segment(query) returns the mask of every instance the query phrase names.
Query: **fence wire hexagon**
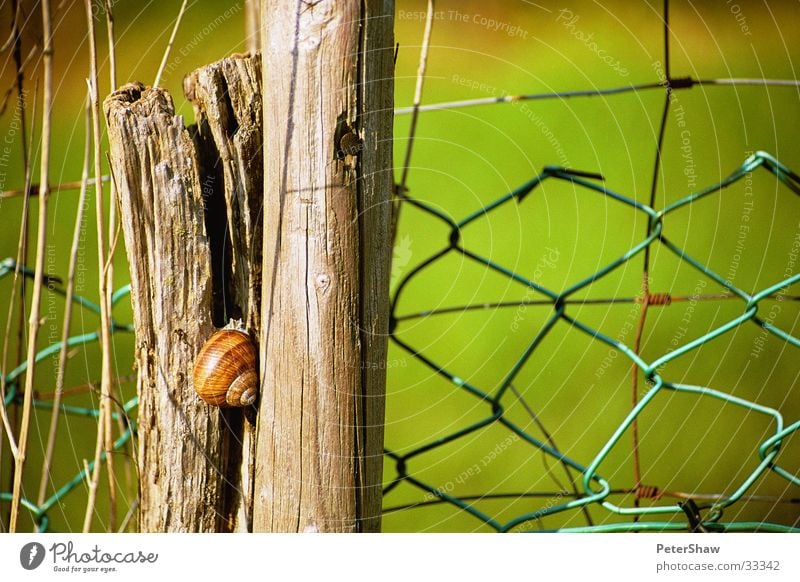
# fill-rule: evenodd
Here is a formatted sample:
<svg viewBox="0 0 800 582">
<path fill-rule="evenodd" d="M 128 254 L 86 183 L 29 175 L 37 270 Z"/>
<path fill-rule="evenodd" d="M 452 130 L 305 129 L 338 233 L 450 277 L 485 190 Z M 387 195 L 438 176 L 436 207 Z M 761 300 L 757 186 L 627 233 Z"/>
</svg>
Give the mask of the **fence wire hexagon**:
<svg viewBox="0 0 800 582">
<path fill-rule="evenodd" d="M 85 486 L 87 478 L 95 468 L 95 460 L 84 462 L 84 467 L 62 485 L 57 485 L 53 494 L 38 503 L 26 496 L 22 497 L 20 505 L 30 511 L 33 520 L 39 532 L 47 532 L 50 524 L 49 513 L 58 507 L 68 495 L 78 488 Z M 138 397 L 133 397 L 124 402 L 113 402 L 117 411 L 112 414 L 112 419 L 123 427 L 113 445 L 113 451 L 119 451 L 131 446 L 131 440 L 136 431 L 135 412 L 138 402 Z M 21 405 L 23 398 L 20 384 L 28 365 L 26 361 L 6 374 L 4 385 L 7 389 L 3 399 L 6 408 L 13 404 Z M 75 406 L 67 404 L 59 404 L 59 414 L 84 418 L 100 418 L 99 402 L 97 406 Z M 12 275 L 16 272 L 23 277 L 33 278 L 34 272 L 26 266 L 19 265 L 12 259 L 5 259 L 0 264 L 0 279 Z M 67 349 L 99 342 L 100 331 L 70 336 L 67 340 Z M 100 315 L 100 306 L 86 297 L 74 294 L 71 299 L 74 304 L 96 315 Z M 58 354 L 62 348 L 62 342 L 54 342 L 38 352 L 34 360 L 37 364 Z M 130 295 L 130 285 L 125 285 L 112 294 L 111 304 L 112 308 Z M 67 294 L 58 277 L 50 275 L 47 286 L 50 291 L 62 296 Z M 53 410 L 53 400 L 36 396 L 32 402 L 34 409 Z M 133 325 L 117 322 L 112 316 L 111 325 L 113 333 L 133 333 Z M 0 491 L 0 501 L 8 502 L 12 500 L 12 491 Z M 107 454 L 104 450 L 100 455 L 101 462 L 105 462 Z"/>
<path fill-rule="evenodd" d="M 603 186 L 599 175 L 556 167 L 547 167 L 540 175 L 464 218 L 455 220 L 425 202 L 406 197 L 405 201 L 446 223 L 450 233 L 443 248 L 424 260 L 401 281 L 395 293 L 390 328 L 391 340 L 458 389 L 481 401 L 485 410 L 483 419 L 401 454 L 389 450 L 385 453 L 393 460 L 397 475 L 385 489 L 387 494 L 404 481 L 426 492 L 430 496 L 464 510 L 497 531 L 509 531 L 552 514 L 596 504 L 619 515 L 650 517 L 680 515 L 684 520 L 653 520 L 594 525 L 587 513 L 587 526 L 564 528 L 560 531 L 692 530 L 697 531 L 763 530 L 780 531 L 796 529 L 782 524 L 762 522 L 723 522 L 723 510 L 742 499 L 752 485 L 768 471 L 798 487 L 800 478 L 780 464 L 781 444 L 800 428 L 800 420 L 787 424 L 779 411 L 719 389 L 676 382 L 659 371 L 664 366 L 742 325 L 754 324 L 795 347 L 800 347 L 800 339 L 759 316 L 759 302 L 768 298 L 783 300 L 789 287 L 800 279 L 796 273 L 765 288 L 744 291 L 672 242 L 663 226 L 664 218 L 683 207 L 720 193 L 758 168 L 770 172 L 794 194 L 800 194 L 800 177 L 766 152 L 756 152 L 722 182 L 682 198 L 658 210 Z M 771 433 L 758 445 L 758 466 L 748 473 L 734 491 L 711 502 L 697 504 L 692 494 L 677 503 L 637 506 L 642 499 L 658 500 L 666 495 L 659 487 L 639 484 L 633 489 L 613 485 L 615 480 L 604 476 L 600 467 L 643 412 L 654 404 L 657 394 L 669 391 L 717 399 L 771 419 Z M 494 211 L 507 204 L 524 205 L 527 197 L 537 195 L 537 188 L 548 180 L 568 181 L 592 195 L 604 196 L 634 209 L 648 218 L 647 236 L 618 258 L 582 280 L 563 289 L 551 289 L 468 248 L 461 241 L 460 231 L 472 222 L 489 219 Z M 646 380 L 649 387 L 605 442 L 598 444 L 595 456 L 587 461 L 560 452 L 543 426 L 536 421 L 541 436 L 506 417 L 509 399 L 520 399 L 534 421 L 537 415 L 514 387 L 515 378 L 556 325 L 568 325 L 626 356 Z M 682 261 L 726 289 L 727 293 L 742 305 L 739 316 L 653 360 L 645 361 L 632 346 L 607 335 L 571 315 L 571 307 L 585 302 L 573 297 L 654 245 L 662 245 Z M 474 506 L 475 500 L 492 498 L 493 494 L 460 497 L 415 477 L 411 467 L 415 457 L 463 438 L 495 422 L 530 445 L 532 453 L 540 452 L 563 466 L 575 486 L 539 496 L 557 500 L 503 522 Z M 531 337 L 496 389 L 490 390 L 470 382 L 439 363 L 403 338 L 404 323 L 457 311 L 515 308 L 523 304 L 553 311 L 542 327 L 531 330 Z M 430 310 L 409 314 L 398 314 L 397 307 L 408 284 L 450 254 L 458 254 L 532 291 L 544 299 L 521 302 L 484 303 Z M 670 293 L 647 293 L 634 300 L 650 305 L 668 305 L 674 300 Z M 610 501 L 613 493 L 632 493 L 638 502 L 633 506 L 621 506 Z M 524 493 L 502 495 L 507 498 L 525 497 Z"/>
<path fill-rule="evenodd" d="M 739 79 L 698 79 L 670 74 L 669 1 L 664 0 L 662 16 L 664 65 L 657 68 L 659 81 L 619 87 L 523 95 L 504 95 L 430 104 L 421 102 L 434 8 L 430 2 L 413 105 L 395 111 L 412 116 L 402 176 L 398 189 L 399 207 L 412 206 L 447 229 L 442 246 L 401 279 L 393 295 L 389 334 L 392 342 L 431 372 L 430 378 L 420 382 L 474 399 L 469 412 L 478 419 L 451 421 L 452 431 L 425 436 L 399 450 L 385 450 L 395 474 L 385 477 L 385 514 L 445 504 L 474 516 L 476 524 L 498 531 L 800 531 L 796 524 L 724 518 L 725 509 L 748 502 L 799 503 L 797 494 L 778 498 L 757 495 L 756 483 L 775 475 L 791 491 L 800 484 L 796 459 L 780 453 L 800 427 L 798 419 L 785 419 L 778 409 L 737 395 L 737 388 L 690 384 L 664 368 L 668 363 L 697 354 L 700 348 L 745 326 L 753 325 L 784 342 L 790 350 L 800 346 L 800 339 L 758 312 L 764 301 L 797 301 L 787 290 L 800 279 L 794 256 L 780 280 L 759 288 L 743 288 L 688 253 L 671 235 L 664 218 L 693 206 L 760 171 L 771 173 L 790 195 L 800 194 L 800 177 L 768 152 L 742 153 L 743 163 L 719 183 L 656 207 L 655 200 L 662 163 L 662 147 L 675 91 L 700 86 L 770 85 L 796 87 L 797 80 Z M 608 188 L 601 174 L 548 165 L 538 176 L 462 218 L 454 218 L 433 203 L 436 197 L 425 191 L 411 196 L 405 187 L 419 113 L 533 100 L 601 97 L 651 90 L 664 91 L 666 98 L 660 115 L 649 204 Z M 526 214 L 526 199 L 546 195 L 541 191 L 552 182 L 571 183 L 578 197 L 601 196 L 611 203 L 623 205 L 648 224 L 643 236 L 618 257 L 577 282 L 554 288 L 516 266 L 511 268 L 465 241 L 464 228 L 491 219 L 503 208 L 515 204 L 517 214 Z M 557 445 L 553 433 L 540 418 L 543 407 L 529 403 L 526 389 L 514 383 L 535 355 L 554 349 L 541 346 L 561 325 L 630 360 L 632 384 L 627 412 L 608 434 L 590 440 L 591 455 L 578 454 Z M 734 407 L 769 424 L 761 441 L 735 447 L 755 451 L 756 459 L 742 458 L 732 479 L 733 491 L 718 493 L 673 490 L 645 481 L 638 450 L 644 441 L 638 436 L 642 417 L 669 407 L 669 396 L 679 394 L 696 402 L 707 400 Z M 457 348 L 449 352 L 409 332 L 414 324 L 447 315 L 484 312 L 487 318 L 507 309 L 548 309 L 542 323 L 524 324 L 528 336 L 519 341 L 519 355 L 504 366 L 496 383 L 459 370 Z M 647 310 L 678 302 L 734 301 L 742 311 L 692 340 L 681 338 L 659 357 L 644 359 L 640 343 Z M 446 307 L 434 302 L 411 313 L 402 311 L 402 300 L 414 282 L 425 281 L 428 295 L 453 282 L 426 278 L 431 272 L 447 273 L 444 262 L 454 257 L 492 275 L 526 291 L 524 300 L 486 300 Z M 464 487 L 506 449 L 511 439 L 526 444 L 530 457 L 541 456 L 544 466 L 539 476 L 530 476 L 531 484 L 544 477 L 557 487 L 545 492 L 532 485 L 526 490 L 500 491 L 502 485 L 471 492 Z M 719 294 L 667 289 L 650 290 L 650 251 L 658 249 L 671 254 L 680 264 L 699 273 L 704 290 L 708 283 L 721 287 Z M 507 440 L 483 439 L 496 447 L 480 459 L 441 485 L 426 477 L 427 465 L 441 463 L 447 452 L 426 463 L 423 456 L 461 443 L 462 451 L 481 451 L 482 430 L 501 426 Z M 638 304 L 637 331 L 634 341 L 623 341 L 586 322 L 579 312 L 582 305 Z M 636 297 L 587 295 L 598 282 L 644 255 L 641 294 Z M 626 454 L 633 458 L 634 483 L 609 469 L 611 458 Z M 425 494 L 420 501 L 391 503 L 392 493 L 405 484 Z M 574 525 L 568 518 L 555 527 L 544 518 L 571 514 L 586 525 Z M 519 511 L 485 509 L 498 499 Z M 436 344 L 448 343 L 447 324 L 441 323 Z M 537 233 L 523 233 L 521 245 L 536 244 Z M 710 424 L 708 429 L 720 441 L 735 437 L 721 433 Z M 574 393 L 592 389 L 579 383 L 566 387 Z M 493 356 L 491 345 L 478 358 L 488 362 Z M 513 405 L 525 410 L 523 418 L 509 413 Z M 660 450 L 658 455 L 681 455 L 681 451 Z M 577 250 L 593 258 L 597 249 Z M 609 402 L 623 398 L 610 391 Z M 637 231 L 632 222 L 619 228 Z M 633 446 L 626 440 L 622 436 L 632 434 Z M 639 379 L 648 387 L 639 391 Z M 611 417 L 598 409 L 597 416 Z"/>
</svg>

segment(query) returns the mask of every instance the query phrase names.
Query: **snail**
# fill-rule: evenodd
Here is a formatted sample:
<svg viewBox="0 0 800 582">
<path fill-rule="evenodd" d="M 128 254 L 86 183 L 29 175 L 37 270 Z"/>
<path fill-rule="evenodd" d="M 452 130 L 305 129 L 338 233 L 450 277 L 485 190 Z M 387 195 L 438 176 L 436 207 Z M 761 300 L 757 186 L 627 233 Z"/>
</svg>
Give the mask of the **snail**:
<svg viewBox="0 0 800 582">
<path fill-rule="evenodd" d="M 228 325 L 214 333 L 203 345 L 195 361 L 193 376 L 193 385 L 200 398 L 209 404 L 221 407 L 237 407 L 248 406 L 254 403 L 258 395 L 257 350 L 241 321 L 231 320 Z"/>
</svg>

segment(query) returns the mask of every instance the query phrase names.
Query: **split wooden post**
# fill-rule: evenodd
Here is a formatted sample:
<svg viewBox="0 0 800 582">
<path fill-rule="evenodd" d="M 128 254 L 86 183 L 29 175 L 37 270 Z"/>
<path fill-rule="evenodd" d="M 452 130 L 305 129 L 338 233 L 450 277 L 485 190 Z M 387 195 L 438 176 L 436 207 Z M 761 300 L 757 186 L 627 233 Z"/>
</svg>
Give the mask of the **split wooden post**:
<svg viewBox="0 0 800 582">
<path fill-rule="evenodd" d="M 390 197 L 392 189 L 393 54 L 393 0 L 262 0 L 265 135 L 264 230 L 261 347 L 262 394 L 259 408 L 254 491 L 253 526 L 254 531 L 377 531 L 380 527 L 385 366 L 388 311 Z"/>
<path fill-rule="evenodd" d="M 211 241 L 212 269 L 216 298 L 214 311 L 218 326 L 225 324 L 227 318 L 242 319 L 246 328 L 256 338 L 260 335 L 261 299 L 261 267 L 263 207 L 263 121 L 260 56 L 236 55 L 198 69 L 184 78 L 184 92 L 194 106 L 197 128 L 195 141 L 199 153 L 206 211 L 206 224 Z M 253 474 L 256 461 L 255 440 L 255 410 L 246 409 L 246 420 L 238 410 L 226 411 L 227 424 L 232 434 L 229 450 L 230 465 L 226 479 L 229 485 L 224 508 L 229 530 L 245 532 L 252 530 Z"/>
<path fill-rule="evenodd" d="M 184 90 L 195 106 L 198 128 L 186 130 L 167 92 L 131 83 L 105 99 L 112 172 L 116 181 L 131 275 L 139 373 L 139 412 L 140 530 L 150 531 L 377 531 L 380 527 L 384 402 L 388 314 L 390 196 L 392 191 L 393 43 L 393 2 L 371 1 L 280 2 L 261 13 L 268 42 L 262 91 L 259 56 L 236 55 L 193 72 L 185 79 Z M 257 410 L 218 410 L 200 401 L 191 387 L 191 371 L 201 344 L 230 316 L 240 317 L 259 340 L 262 390 Z"/>
<path fill-rule="evenodd" d="M 131 293 L 134 315 L 139 402 L 138 413 L 140 500 L 140 530 L 146 532 L 184 531 L 189 532 L 218 531 L 222 526 L 220 517 L 224 490 L 223 467 L 226 454 L 221 414 L 199 400 L 190 386 L 194 359 L 202 343 L 212 332 L 212 286 L 209 245 L 204 228 L 200 176 L 193 142 L 180 117 L 175 115 L 171 97 L 161 89 L 147 89 L 141 84 L 129 84 L 106 98 L 104 105 L 108 128 L 113 176 L 117 183 L 121 217 L 131 276 Z"/>
<path fill-rule="evenodd" d="M 229 318 L 241 318 L 254 337 L 259 333 L 262 205 L 262 124 L 260 56 L 237 55 L 196 70 L 185 78 L 185 92 L 195 107 L 197 126 L 184 128 L 183 120 L 174 114 L 171 97 L 164 91 L 133 83 L 110 95 L 105 103 L 111 149 L 112 172 L 119 185 L 119 200 L 131 275 L 139 373 L 140 527 L 142 531 L 249 531 L 252 527 L 252 480 L 254 453 L 255 408 L 245 422 L 243 409 L 221 410 L 201 402 L 191 386 L 193 363 L 202 343 Z"/>
</svg>

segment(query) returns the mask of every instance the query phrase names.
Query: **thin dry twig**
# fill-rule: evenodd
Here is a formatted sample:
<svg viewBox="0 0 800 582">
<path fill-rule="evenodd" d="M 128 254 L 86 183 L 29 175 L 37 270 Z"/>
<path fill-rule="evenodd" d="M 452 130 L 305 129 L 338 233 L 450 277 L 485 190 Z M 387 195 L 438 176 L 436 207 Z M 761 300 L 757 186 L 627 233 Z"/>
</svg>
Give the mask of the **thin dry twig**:
<svg viewBox="0 0 800 582">
<path fill-rule="evenodd" d="M 428 55 L 435 11 L 435 0 L 428 0 L 426 19 L 419 61 L 414 98 L 411 113 L 412 115 L 400 183 L 395 190 L 395 202 L 393 206 L 391 233 L 392 246 L 395 240 L 402 206 L 399 202 L 405 195 L 418 117 L 423 91 L 426 72 Z"/>
<path fill-rule="evenodd" d="M 255 54 L 261 50 L 261 5 L 260 0 L 245 0 L 245 28 L 247 49 L 250 54 Z"/>
<path fill-rule="evenodd" d="M 65 373 L 68 359 L 68 346 L 67 342 L 71 323 L 74 291 L 74 283 L 81 231 L 85 209 L 91 148 L 91 121 L 90 98 L 87 94 L 87 100 L 85 112 L 85 143 L 81 185 L 69 262 L 62 333 L 52 413 L 43 463 L 39 489 L 37 500 L 37 504 L 41 505 L 45 499 L 52 461 L 64 384 Z"/>
<path fill-rule="evenodd" d="M 173 44 L 182 19 L 188 3 L 188 0 L 183 0 L 182 4 L 180 9 L 167 46 L 153 84 L 153 88 L 158 88 L 162 74 L 167 62 Z"/>
<path fill-rule="evenodd" d="M 67 397 L 90 392 L 99 392 L 101 381 L 99 380 L 94 382 L 90 382 L 62 389 L 62 399 Z M 120 375 L 114 379 L 114 384 L 118 386 L 125 383 L 134 382 L 138 376 L 137 374 Z M 55 396 L 55 391 L 37 391 L 35 394 L 37 399 L 41 401 L 54 400 Z M 68 357 L 72 357 L 75 353 L 70 353 Z"/>
<path fill-rule="evenodd" d="M 107 28 L 110 77 L 110 92 L 116 91 L 117 87 L 115 48 L 115 38 L 112 0 L 104 0 Z M 108 241 L 115 241 L 114 229 L 118 229 L 115 200 L 116 198 L 116 184 L 112 181 L 110 184 L 110 193 L 109 216 Z M 109 293 L 109 300 L 114 288 L 114 270 L 113 263 L 114 249 L 110 247 L 109 252 L 107 275 L 106 274 L 107 281 L 106 285 Z"/>
<path fill-rule="evenodd" d="M 9 445 L 14 457 L 16 457 L 17 445 L 5 405 L 6 389 L 6 376 L 11 329 L 16 298 L 17 281 L 22 269 L 22 257 L 25 252 L 28 226 L 27 216 L 29 211 L 29 202 L 30 196 L 26 196 L 23 202 L 22 217 L 14 274 L 8 308 L 8 312 L 4 337 L 2 360 L 0 364 L 0 414 L 9 439 Z M 30 191 L 30 183 L 32 179 L 32 169 L 29 162 L 33 152 L 28 148 L 32 148 L 34 139 L 25 144 L 27 137 L 25 131 L 22 131 L 23 149 L 22 153 L 25 177 L 26 191 Z M 36 100 L 35 96 L 38 92 L 38 81 L 34 93 L 31 134 L 35 132 L 36 108 Z M 20 104 L 23 124 L 25 116 L 25 112 L 22 104 Z M 0 430 L 0 444 L 2 444 L 2 434 Z M 0 445 L 0 460 L 2 457 L 2 449 Z"/>
<path fill-rule="evenodd" d="M 115 53 L 115 39 L 114 22 L 112 4 L 112 0 L 104 0 L 104 4 L 107 28 L 109 59 L 110 89 L 112 92 L 116 90 L 117 86 L 116 64 Z"/>
<path fill-rule="evenodd" d="M 102 349 L 100 414 L 98 420 L 97 445 L 95 450 L 94 467 L 89 486 L 89 494 L 83 526 L 83 531 L 88 532 L 91 525 L 96 500 L 97 488 L 99 482 L 102 451 L 106 449 L 106 464 L 109 481 L 109 529 L 116 529 L 116 495 L 113 456 L 108 445 L 108 427 L 111 423 L 113 402 L 111 396 L 112 375 L 111 370 L 111 329 L 109 313 L 110 307 L 106 275 L 106 244 L 102 181 L 97 179 L 102 173 L 100 113 L 96 41 L 91 0 L 85 0 L 90 54 L 90 78 L 88 82 L 90 88 L 94 153 L 95 177 L 95 200 L 98 252 L 98 264 L 101 275 L 99 279 L 99 299 L 101 323 L 101 345 Z"/>
<path fill-rule="evenodd" d="M 22 41 L 18 25 L 13 50 L 13 55 L 16 77 L 16 84 L 19 103 L 22 135 L 22 152 L 25 175 L 25 185 L 30 186 L 33 173 L 32 163 L 33 141 L 34 131 L 30 135 L 30 151 L 25 146 L 26 133 L 25 126 L 26 120 L 24 90 L 25 77 L 24 70 L 27 64 L 32 58 L 36 51 L 35 42 L 26 60 L 22 60 Z M 18 316 L 16 331 L 17 338 L 16 363 L 22 363 L 26 359 L 25 340 L 27 295 L 26 297 L 27 283 L 23 276 L 20 286 Z M 19 257 L 24 264 L 28 264 L 29 258 L 29 246 L 28 235 L 30 228 L 30 199 L 22 215 L 23 224 Z M 19 415 L 19 407 L 14 407 L 14 425 Z M 36 97 L 38 93 L 38 78 L 36 79 L 34 97 L 34 109 Z M 21 4 L 21 0 L 14 0 L 15 6 Z M 17 388 L 21 380 L 17 379 Z M 5 102 L 1 109 L 5 109 Z M 9 509 L 9 523 L 11 518 Z"/>
<path fill-rule="evenodd" d="M 139 499 L 134 499 L 125 516 L 117 532 L 118 533 L 124 533 L 127 529 L 133 518 L 135 516 L 139 506 Z"/>
<path fill-rule="evenodd" d="M 119 235 L 121 230 L 121 225 L 117 215 L 117 185 L 115 180 L 110 180 L 108 235 L 109 244 L 106 272 L 106 287 L 108 292 L 109 312 L 114 288 L 114 257 Z M 113 5 L 113 0 L 104 0 L 107 29 L 109 60 L 110 92 L 117 91 L 116 56 L 116 46 L 114 26 Z M 110 421 L 106 428 L 106 447 L 109 451 L 113 447 L 114 439 L 112 431 L 112 425 Z M 125 463 L 125 473 L 129 489 L 132 482 L 129 463 Z M 125 427 L 121 417 L 119 416 L 117 426 L 120 435 L 124 432 Z M 114 390 L 114 396 L 121 401 L 121 392 Z M 111 387 L 112 391 L 119 385 L 115 383 Z M 130 440 L 126 447 L 132 446 Z M 112 166 L 109 159 L 109 168 Z"/>
<path fill-rule="evenodd" d="M 110 77 L 110 92 L 116 91 L 117 87 L 115 48 L 115 40 L 113 10 L 111 0 L 104 0 L 107 27 Z M 115 199 L 116 199 L 116 184 L 112 181 L 110 185 L 109 224 L 108 237 L 109 241 L 114 241 L 114 229 L 118 230 Z M 109 294 L 113 292 L 114 287 L 113 248 L 109 248 L 109 264 L 107 272 L 107 287 Z"/>
<path fill-rule="evenodd" d="M 23 471 L 26 453 L 32 406 L 33 384 L 35 373 L 36 346 L 40 322 L 40 305 L 43 286 L 44 265 L 47 229 L 48 205 L 49 194 L 48 188 L 52 108 L 53 100 L 53 61 L 52 30 L 49 0 L 42 1 L 44 94 L 43 95 L 42 128 L 39 203 L 37 234 L 37 246 L 31 310 L 29 325 L 27 356 L 28 367 L 26 371 L 21 424 L 18 437 L 18 448 L 16 457 L 9 531 L 16 532 L 21 500 Z"/>
<path fill-rule="evenodd" d="M 26 196 L 23 204 L 20 234 L 18 241 L 17 259 L 15 267 L 3 345 L 2 361 L 0 363 L 0 415 L 9 438 L 12 454 L 16 457 L 17 446 L 5 405 L 6 391 L 6 374 L 9 347 L 16 294 L 16 289 L 21 267 L 20 263 L 27 260 L 27 250 L 29 202 L 30 196 Z M 32 176 L 30 161 L 32 152 L 27 148 L 33 144 L 33 139 L 27 144 L 25 96 L 21 57 L 21 39 L 19 33 L 17 17 L 19 9 L 18 0 L 12 0 L 12 9 L 14 16 L 12 24 L 13 53 L 16 76 L 16 83 L 22 140 L 22 153 L 24 180 L 28 192 Z M 23 278 L 21 285 L 20 309 L 18 331 L 17 362 L 21 361 L 22 339 L 22 331 L 24 327 L 25 289 L 25 281 Z M 2 461 L 3 445 L 3 431 L 0 431 L 0 461 Z M 34 90 L 34 101 L 33 125 L 35 125 L 36 90 Z M 0 115 L 5 107 L 5 103 L 0 109 Z"/>
<path fill-rule="evenodd" d="M 21 54 L 16 47 L 14 53 L 17 78 L 16 87 L 19 93 L 19 89 L 22 85 L 23 73 L 26 67 L 37 53 L 37 46 L 34 46 L 29 52 L 25 59 L 21 61 Z M 4 93 L 2 101 L 0 104 L 0 115 L 4 114 L 7 107 L 9 98 L 13 93 L 15 88 L 13 85 Z"/>
<path fill-rule="evenodd" d="M 112 457 L 114 446 L 114 439 L 112 427 L 113 411 L 113 405 L 115 401 L 122 407 L 121 391 L 113 391 L 121 383 L 114 381 L 113 376 L 109 381 L 109 396 L 106 400 L 109 408 L 108 415 L 104 429 L 105 445 L 108 469 L 110 494 L 112 502 L 112 508 L 109 520 L 109 531 L 113 531 L 116 521 L 116 494 L 114 461 Z M 121 232 L 121 224 L 117 224 L 117 229 L 113 231 L 110 223 L 109 234 L 110 242 L 107 260 L 102 275 L 107 283 L 108 294 L 109 316 L 110 322 L 110 312 L 111 288 L 109 283 L 113 275 L 113 257 L 119 241 Z M 118 415 L 118 429 L 121 435 L 126 429 L 122 415 Z M 128 463 L 126 466 L 127 483 L 131 485 L 131 476 Z M 115 200 L 113 196 L 110 203 L 111 207 L 116 208 Z M 116 180 L 112 180 L 112 184 L 116 184 Z M 113 168 L 111 172 L 113 178 Z"/>
<path fill-rule="evenodd" d="M 120 237 L 122 225 L 116 217 L 119 203 L 119 198 L 115 195 L 119 190 L 111 162 L 110 155 L 106 151 L 106 156 L 109 166 L 112 186 L 110 204 L 115 211 L 113 215 L 115 219 L 114 224 L 117 228 L 113 231 L 111 220 L 109 226 L 109 237 L 112 241 L 109 247 L 109 254 L 105 274 L 109 291 L 109 305 L 111 305 L 111 295 L 113 295 L 113 260 Z M 126 491 L 136 491 L 130 462 L 125 462 L 124 467 L 127 487 Z M 112 385 L 113 395 L 118 401 L 122 402 L 121 381 L 113 381 Z M 129 459 L 134 458 L 134 441 L 130 440 L 124 445 Z M 119 434 L 123 434 L 127 427 L 121 414 L 117 418 L 117 427 Z M 109 429 L 107 436 L 107 446 L 113 448 L 113 436 Z"/>
<path fill-rule="evenodd" d="M 12 198 L 16 197 L 23 196 L 27 193 L 31 196 L 38 195 L 39 184 L 30 184 L 28 187 L 0 192 L 0 199 Z M 73 190 L 80 190 L 83 184 L 81 179 L 76 181 L 70 181 L 50 186 L 49 191 L 52 194 L 62 191 Z M 102 175 L 100 181 L 105 182 L 109 181 L 109 175 Z M 94 185 L 96 179 L 90 178 L 87 182 L 87 186 Z"/>
<path fill-rule="evenodd" d="M 4 52 L 10 48 L 17 39 L 18 33 L 18 20 L 20 9 L 19 1 L 13 0 L 11 9 L 12 11 L 12 17 L 11 30 L 7 39 L 0 48 L 0 52 Z"/>
</svg>

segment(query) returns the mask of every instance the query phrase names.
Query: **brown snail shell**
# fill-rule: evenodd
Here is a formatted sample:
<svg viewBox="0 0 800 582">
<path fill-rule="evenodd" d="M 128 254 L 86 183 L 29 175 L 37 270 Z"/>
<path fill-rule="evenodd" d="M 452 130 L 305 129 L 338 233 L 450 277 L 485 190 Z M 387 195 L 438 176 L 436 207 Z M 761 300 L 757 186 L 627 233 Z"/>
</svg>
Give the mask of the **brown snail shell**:
<svg viewBox="0 0 800 582">
<path fill-rule="evenodd" d="M 249 406 L 256 401 L 258 395 L 257 350 L 249 334 L 233 322 L 228 326 L 214 333 L 203 345 L 195 361 L 193 376 L 194 387 L 200 398 L 209 404 L 221 407 L 236 407 Z"/>
</svg>

